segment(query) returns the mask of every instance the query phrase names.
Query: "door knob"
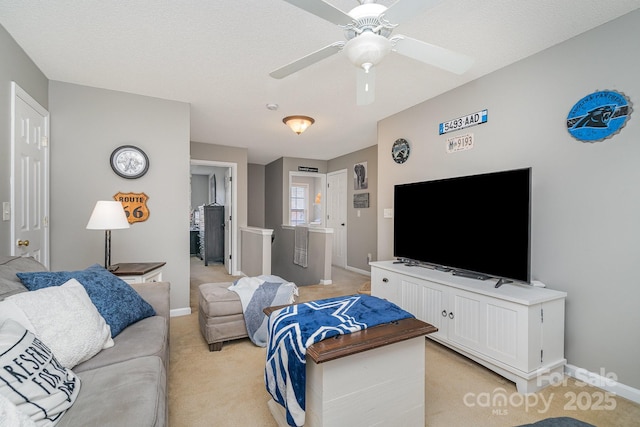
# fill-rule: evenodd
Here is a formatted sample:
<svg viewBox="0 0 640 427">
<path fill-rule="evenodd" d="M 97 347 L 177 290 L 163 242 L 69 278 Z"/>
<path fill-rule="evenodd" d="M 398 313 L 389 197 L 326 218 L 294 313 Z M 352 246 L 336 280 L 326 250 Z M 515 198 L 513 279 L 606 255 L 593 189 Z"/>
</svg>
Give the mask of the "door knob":
<svg viewBox="0 0 640 427">
<path fill-rule="evenodd" d="M 29 240 L 18 240 L 17 243 L 18 246 L 25 246 L 25 247 L 29 246 Z"/>
</svg>

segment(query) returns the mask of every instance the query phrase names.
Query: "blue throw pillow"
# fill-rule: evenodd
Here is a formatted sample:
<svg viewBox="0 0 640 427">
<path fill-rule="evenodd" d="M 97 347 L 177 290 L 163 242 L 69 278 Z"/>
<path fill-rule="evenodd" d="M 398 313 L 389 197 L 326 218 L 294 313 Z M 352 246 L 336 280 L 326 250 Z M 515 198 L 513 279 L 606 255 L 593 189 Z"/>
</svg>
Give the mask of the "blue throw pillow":
<svg viewBox="0 0 640 427">
<path fill-rule="evenodd" d="M 82 284 L 94 305 L 110 327 L 112 337 L 116 336 L 129 325 L 145 318 L 156 314 L 152 306 L 147 302 L 128 284 L 118 277 L 96 263 L 84 270 L 77 271 L 43 272 L 21 272 L 16 274 L 27 289 L 31 291 L 53 286 L 59 286 L 73 278 Z"/>
</svg>

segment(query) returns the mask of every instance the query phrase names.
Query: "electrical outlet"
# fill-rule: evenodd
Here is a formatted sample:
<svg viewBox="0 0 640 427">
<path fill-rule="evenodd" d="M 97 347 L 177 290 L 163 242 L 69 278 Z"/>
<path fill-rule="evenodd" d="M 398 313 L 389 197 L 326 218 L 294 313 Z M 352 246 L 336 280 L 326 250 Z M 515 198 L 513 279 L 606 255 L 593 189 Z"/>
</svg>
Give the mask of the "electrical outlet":
<svg viewBox="0 0 640 427">
<path fill-rule="evenodd" d="M 2 220 L 5 221 L 9 221 L 11 218 L 11 207 L 10 202 L 3 202 L 2 205 Z"/>
<path fill-rule="evenodd" d="M 372 257 L 371 253 L 368 253 L 367 256 L 367 263 L 371 262 L 372 261 Z"/>
</svg>

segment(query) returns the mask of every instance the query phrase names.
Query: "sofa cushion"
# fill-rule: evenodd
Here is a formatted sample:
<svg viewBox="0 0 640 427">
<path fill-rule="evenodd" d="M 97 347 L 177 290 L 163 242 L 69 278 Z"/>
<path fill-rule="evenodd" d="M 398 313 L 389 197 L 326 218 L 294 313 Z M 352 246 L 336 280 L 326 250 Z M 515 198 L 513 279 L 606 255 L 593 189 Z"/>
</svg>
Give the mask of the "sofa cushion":
<svg viewBox="0 0 640 427">
<path fill-rule="evenodd" d="M 168 320 L 170 316 L 170 282 L 146 282 L 144 283 L 131 283 L 130 286 L 146 301 L 154 308 L 156 315 L 164 317 Z"/>
<path fill-rule="evenodd" d="M 75 403 L 60 421 L 57 427 L 84 426 L 117 427 L 128 426 L 147 427 L 165 426 L 167 422 L 166 395 L 166 373 L 162 361 L 157 357 L 150 356 L 135 359 L 79 373 L 78 374 L 82 382 L 82 389 Z"/>
<path fill-rule="evenodd" d="M 0 301 L 11 295 L 18 293 L 27 291 L 27 290 L 16 275 L 19 272 L 30 272 L 47 271 L 46 267 L 31 257 L 4 256 L 0 255 Z"/>
<path fill-rule="evenodd" d="M 109 328 L 105 321 L 91 301 L 84 288 L 78 281 L 72 279 L 61 286 L 46 288 L 31 292 L 26 292 L 11 296 L 4 301 L 0 303 L 0 321 L 5 314 L 4 306 L 12 304 L 19 308 L 29 320 L 29 324 L 22 324 L 25 328 L 30 330 L 54 352 L 59 363 L 68 368 L 72 368 L 79 363 L 89 359 L 103 349 L 114 345 Z M 11 312 L 12 308 L 8 307 L 7 314 Z"/>
<path fill-rule="evenodd" d="M 148 356 L 159 356 L 165 365 L 168 363 L 168 350 L 169 332 L 165 318 L 158 316 L 153 316 L 142 320 L 131 325 L 122 331 L 114 340 L 115 345 L 111 348 L 103 350 L 95 356 L 88 360 L 74 367 L 74 372 L 79 373 L 88 370 L 109 365 L 136 358 Z"/>
<path fill-rule="evenodd" d="M 112 337 L 116 337 L 121 331 L 129 325 L 147 317 L 155 315 L 153 307 L 148 303 L 128 284 L 96 263 L 84 270 L 76 271 L 43 272 L 27 273 L 16 273 L 25 286 L 31 291 L 53 286 L 60 286 L 73 277 L 83 285 L 92 301 L 111 329 Z"/>
<path fill-rule="evenodd" d="M 13 403 L 20 410 L 31 418 L 38 425 L 55 425 L 76 400 L 80 387 L 80 380 L 71 370 L 64 367 L 58 363 L 51 350 L 32 333 L 13 320 L 7 319 L 0 326 L 0 367 L 0 393 Z"/>
</svg>

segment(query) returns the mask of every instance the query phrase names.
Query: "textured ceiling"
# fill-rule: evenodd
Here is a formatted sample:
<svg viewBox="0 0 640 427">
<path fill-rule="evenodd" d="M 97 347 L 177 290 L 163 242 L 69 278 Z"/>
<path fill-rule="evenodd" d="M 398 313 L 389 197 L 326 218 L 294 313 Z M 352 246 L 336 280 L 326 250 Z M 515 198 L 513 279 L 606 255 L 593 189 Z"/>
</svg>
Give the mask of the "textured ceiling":
<svg viewBox="0 0 640 427">
<path fill-rule="evenodd" d="M 247 148 L 250 163 L 266 164 L 282 156 L 327 160 L 376 144 L 377 121 L 556 44 L 640 7 L 640 0 L 447 0 L 401 24 L 393 34 L 403 34 L 471 56 L 476 60 L 471 70 L 460 77 L 391 52 L 376 68 L 376 102 L 367 106 L 356 106 L 356 69 L 342 52 L 281 80 L 270 78 L 268 72 L 343 38 L 342 29 L 282 0 L 135 0 L 129 1 L 81 0 L 47 1 L 1 0 L 0 5 L 0 22 L 49 79 L 191 103 L 191 140 Z M 281 122 L 282 116 L 302 114 L 314 117 L 317 122 L 301 136 L 296 135 Z M 335 6 L 346 12 L 359 4 L 354 0 L 328 0 Z M 278 111 L 267 110 L 266 103 L 278 103 Z M 388 6 L 395 1 L 379 1 Z"/>
</svg>

